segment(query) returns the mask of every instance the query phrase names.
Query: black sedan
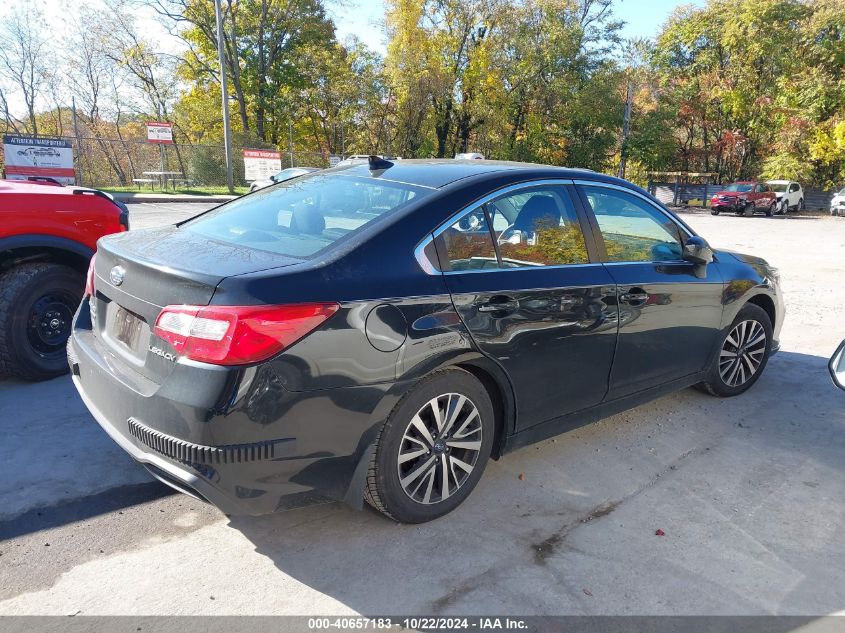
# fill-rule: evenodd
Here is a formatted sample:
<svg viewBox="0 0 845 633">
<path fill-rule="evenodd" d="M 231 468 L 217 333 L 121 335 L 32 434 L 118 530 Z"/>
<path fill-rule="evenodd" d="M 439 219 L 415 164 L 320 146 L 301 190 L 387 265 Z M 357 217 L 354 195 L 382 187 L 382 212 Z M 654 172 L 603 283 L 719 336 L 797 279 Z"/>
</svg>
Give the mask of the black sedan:
<svg viewBox="0 0 845 633">
<path fill-rule="evenodd" d="M 250 194 L 175 226 L 118 234 L 101 240 L 67 351 L 74 382 L 93 416 L 119 445 L 163 482 L 235 514 L 261 514 L 329 498 L 360 506 L 363 500 L 399 522 L 424 522 L 454 510 L 473 490 L 489 459 L 694 384 L 717 397 L 741 394 L 759 378 L 777 342 L 784 315 L 777 272 L 760 258 L 711 249 L 705 240 L 644 191 L 627 182 L 588 171 L 492 161 L 387 161 L 374 157 L 367 163 L 324 171 Z"/>
</svg>

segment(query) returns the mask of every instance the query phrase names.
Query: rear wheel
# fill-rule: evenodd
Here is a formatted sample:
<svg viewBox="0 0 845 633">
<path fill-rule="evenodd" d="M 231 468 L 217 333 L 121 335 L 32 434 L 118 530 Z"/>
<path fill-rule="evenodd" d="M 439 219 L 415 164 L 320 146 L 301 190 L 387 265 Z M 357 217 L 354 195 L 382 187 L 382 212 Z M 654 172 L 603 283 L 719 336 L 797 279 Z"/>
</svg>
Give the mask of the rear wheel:
<svg viewBox="0 0 845 633">
<path fill-rule="evenodd" d="M 801 198 L 796 208 L 798 212 L 799 211 L 803 211 L 805 208 L 805 203 L 803 198 Z"/>
<path fill-rule="evenodd" d="M 422 381 L 403 398 L 388 418 L 377 439 L 376 450 L 370 465 L 364 499 L 376 509 L 399 522 L 420 523 L 440 517 L 453 510 L 467 498 L 481 477 L 491 451 L 494 432 L 494 414 L 492 402 L 484 386 L 468 372 L 458 369 L 449 369 L 436 372 Z"/>
<path fill-rule="evenodd" d="M 767 363 L 771 348 L 773 332 L 771 321 L 766 311 L 754 304 L 747 304 L 740 311 L 722 340 L 719 352 L 711 366 L 706 380 L 698 386 L 712 395 L 723 397 L 739 395 L 751 387 L 761 375 Z"/>
<path fill-rule="evenodd" d="M 64 374 L 68 371 L 65 346 L 71 331 L 72 319 L 83 294 L 84 278 L 82 274 L 66 266 L 42 263 L 20 265 L 8 271 L 0 277 L 0 372 L 29 380 L 44 380 Z"/>
</svg>

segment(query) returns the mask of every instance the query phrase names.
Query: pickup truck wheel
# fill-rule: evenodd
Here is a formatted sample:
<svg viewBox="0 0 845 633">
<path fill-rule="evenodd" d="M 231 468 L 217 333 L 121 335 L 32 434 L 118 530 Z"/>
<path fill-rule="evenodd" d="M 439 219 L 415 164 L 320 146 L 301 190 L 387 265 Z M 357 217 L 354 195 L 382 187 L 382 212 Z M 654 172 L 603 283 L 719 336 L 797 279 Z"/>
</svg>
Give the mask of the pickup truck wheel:
<svg viewBox="0 0 845 633">
<path fill-rule="evenodd" d="M 84 276 L 75 270 L 66 266 L 43 263 L 34 263 L 17 266 L 0 276 L 0 372 L 28 380 L 38 381 L 56 377 L 68 371 L 65 348 L 71 330 L 72 320 L 83 294 Z"/>
</svg>

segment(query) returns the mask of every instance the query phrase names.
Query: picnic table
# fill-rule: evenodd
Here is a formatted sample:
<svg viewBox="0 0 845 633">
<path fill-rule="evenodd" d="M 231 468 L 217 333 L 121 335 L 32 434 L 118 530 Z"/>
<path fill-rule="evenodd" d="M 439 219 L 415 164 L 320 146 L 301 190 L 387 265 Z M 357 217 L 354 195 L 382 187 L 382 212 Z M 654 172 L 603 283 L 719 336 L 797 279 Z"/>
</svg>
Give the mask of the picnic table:
<svg viewBox="0 0 845 633">
<path fill-rule="evenodd" d="M 158 179 L 162 189 L 166 191 L 167 185 L 167 180 L 170 179 L 175 181 L 177 176 L 183 177 L 183 173 L 180 171 L 147 171 L 143 172 L 143 176 L 151 176 Z M 175 182 L 174 184 L 174 191 L 175 189 Z"/>
</svg>

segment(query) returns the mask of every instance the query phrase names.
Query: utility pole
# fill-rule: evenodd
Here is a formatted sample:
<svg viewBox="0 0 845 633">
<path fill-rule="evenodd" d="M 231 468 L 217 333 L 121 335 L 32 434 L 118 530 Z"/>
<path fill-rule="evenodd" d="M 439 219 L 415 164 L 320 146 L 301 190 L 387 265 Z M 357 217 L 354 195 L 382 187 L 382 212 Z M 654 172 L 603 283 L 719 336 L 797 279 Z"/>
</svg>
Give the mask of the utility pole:
<svg viewBox="0 0 845 633">
<path fill-rule="evenodd" d="M 78 128 L 77 114 L 75 104 L 75 96 L 72 96 L 72 114 L 74 133 L 76 139 L 77 151 L 77 156 L 76 163 L 78 176 L 80 185 L 83 185 L 82 176 L 82 160 L 81 141 Z"/>
<path fill-rule="evenodd" d="M 633 95 L 633 83 L 629 80 L 627 86 L 627 90 L 626 103 L 623 122 L 622 140 L 620 152 L 620 161 L 617 176 L 624 179 L 626 170 L 627 150 L 627 142 L 630 130 L 630 121 L 632 109 Z"/>
<path fill-rule="evenodd" d="M 294 162 L 293 139 L 293 129 L 292 122 L 289 122 L 289 144 L 290 166 L 295 167 Z"/>
<path fill-rule="evenodd" d="M 214 0 L 216 18 L 217 38 L 217 43 L 220 71 L 220 77 L 222 101 L 224 132 L 224 147 L 227 177 L 227 186 L 230 193 L 234 193 L 233 172 L 231 148 L 231 132 L 229 116 L 228 89 L 227 84 L 225 63 L 224 46 L 223 23 L 220 0 Z"/>
</svg>

